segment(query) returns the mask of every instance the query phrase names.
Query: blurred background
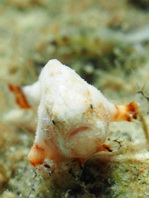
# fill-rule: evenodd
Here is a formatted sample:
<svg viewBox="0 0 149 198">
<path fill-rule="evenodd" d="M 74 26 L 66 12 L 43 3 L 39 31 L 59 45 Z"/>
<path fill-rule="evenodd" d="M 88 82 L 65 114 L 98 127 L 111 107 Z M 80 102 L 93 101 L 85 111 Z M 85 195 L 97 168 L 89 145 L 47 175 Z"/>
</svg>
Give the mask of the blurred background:
<svg viewBox="0 0 149 198">
<path fill-rule="evenodd" d="M 46 187 L 39 187 L 40 179 L 35 183 L 36 187 L 32 190 L 34 176 L 34 172 L 27 160 L 27 155 L 33 142 L 37 120 L 35 112 L 20 110 L 16 103 L 13 95 L 8 89 L 8 84 L 12 84 L 20 86 L 29 85 L 36 81 L 41 70 L 48 60 L 55 58 L 74 69 L 83 78 L 89 83 L 101 90 L 112 102 L 124 104 L 136 99 L 141 105 L 141 109 L 148 119 L 149 69 L 149 0 L 75 0 L 0 0 L 0 114 L 1 118 L 0 123 L 0 197 L 4 198 L 31 197 L 41 198 L 52 197 Z M 103 190 L 102 197 L 113 197 L 111 195 Z M 70 197 L 68 193 L 64 193 L 62 197 Z M 136 94 L 143 88 L 143 94 Z M 38 188 L 38 193 L 33 190 Z M 127 130 L 120 127 L 122 131 Z M 120 195 L 115 197 L 125 197 Z M 131 134 L 133 131 L 130 126 Z"/>
</svg>

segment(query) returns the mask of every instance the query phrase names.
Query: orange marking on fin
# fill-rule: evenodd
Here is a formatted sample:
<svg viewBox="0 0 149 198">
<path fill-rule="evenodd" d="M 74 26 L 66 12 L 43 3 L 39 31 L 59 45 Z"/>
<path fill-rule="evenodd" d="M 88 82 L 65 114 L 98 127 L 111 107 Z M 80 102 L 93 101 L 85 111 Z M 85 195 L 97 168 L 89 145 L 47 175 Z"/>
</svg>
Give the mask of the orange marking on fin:
<svg viewBox="0 0 149 198">
<path fill-rule="evenodd" d="M 139 112 L 139 108 L 137 104 L 138 103 L 132 102 L 130 104 L 126 105 L 122 106 L 124 105 L 115 105 L 116 111 L 115 115 L 112 121 L 133 121 L 133 119 L 137 119 Z"/>
<path fill-rule="evenodd" d="M 31 107 L 26 98 L 21 88 L 18 86 L 13 85 L 9 84 L 8 87 L 11 92 L 14 93 L 14 94 L 16 98 L 16 100 L 15 100 L 17 104 L 18 104 L 20 108 L 25 109 L 31 108 Z"/>
<path fill-rule="evenodd" d="M 139 108 L 137 104 L 134 102 L 132 102 L 126 106 L 126 108 L 130 115 L 131 114 L 133 118 L 133 119 L 137 119 L 137 117 L 139 113 Z"/>
<path fill-rule="evenodd" d="M 28 158 L 29 162 L 34 166 L 39 166 L 45 164 L 44 160 L 47 159 L 52 160 L 58 163 L 59 162 L 61 162 L 64 157 L 62 157 L 56 147 L 51 141 L 52 140 L 44 140 L 44 141 L 41 146 L 36 142 L 35 141 L 29 153 Z"/>
<path fill-rule="evenodd" d="M 98 152 L 105 151 L 112 152 L 112 147 L 108 145 L 104 144 L 100 146 L 99 146 L 96 151 Z"/>
<path fill-rule="evenodd" d="M 33 147 L 32 147 L 28 157 L 29 162 L 34 166 L 35 166 L 35 167 L 43 164 L 45 155 L 44 152 L 45 152 L 44 148 L 43 148 L 36 143 L 34 143 Z"/>
</svg>

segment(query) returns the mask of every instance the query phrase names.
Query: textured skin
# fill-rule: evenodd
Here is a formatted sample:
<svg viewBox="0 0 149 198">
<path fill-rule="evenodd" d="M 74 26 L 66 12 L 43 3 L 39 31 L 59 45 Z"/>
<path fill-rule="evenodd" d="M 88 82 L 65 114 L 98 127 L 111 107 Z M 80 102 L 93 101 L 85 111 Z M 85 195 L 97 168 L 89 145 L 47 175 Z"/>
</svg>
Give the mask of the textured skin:
<svg viewBox="0 0 149 198">
<path fill-rule="evenodd" d="M 131 121 L 137 118 L 138 110 L 138 106 L 133 102 L 125 106 L 112 104 L 103 96 L 101 92 L 91 85 L 90 85 L 79 76 L 75 71 L 55 60 L 50 60 L 42 70 L 39 77 L 39 81 L 30 86 L 28 86 L 22 89 L 28 101 L 37 101 L 37 105 L 39 102 L 38 113 L 38 121 L 36 135 L 34 144 L 28 156 L 30 163 L 36 166 L 43 164 L 46 158 L 52 160 L 56 163 L 64 161 L 69 158 L 74 159 L 80 159 L 84 161 L 103 148 L 107 148 L 101 145 L 105 142 L 110 122 L 115 121 L 123 121 L 121 120 Z"/>
</svg>

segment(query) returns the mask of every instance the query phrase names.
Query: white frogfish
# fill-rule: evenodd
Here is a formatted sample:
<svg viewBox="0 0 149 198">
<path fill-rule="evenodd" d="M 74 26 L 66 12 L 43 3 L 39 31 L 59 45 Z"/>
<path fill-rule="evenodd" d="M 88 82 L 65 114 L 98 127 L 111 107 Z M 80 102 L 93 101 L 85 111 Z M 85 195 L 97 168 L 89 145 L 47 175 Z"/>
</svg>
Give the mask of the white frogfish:
<svg viewBox="0 0 149 198">
<path fill-rule="evenodd" d="M 30 108 L 33 106 L 38 106 L 38 120 L 35 140 L 28 157 L 29 160 L 32 165 L 37 166 L 45 164 L 47 159 L 51 160 L 56 163 L 59 163 L 69 159 L 78 159 L 84 161 L 86 160 L 102 149 L 107 136 L 109 124 L 114 121 L 132 121 L 137 118 L 139 110 L 138 106 L 134 101 L 127 105 L 117 105 L 110 102 L 106 99 L 100 91 L 93 86 L 89 84 L 78 75 L 75 71 L 59 62 L 58 60 L 50 60 L 44 67 L 41 72 L 38 81 L 32 85 L 21 88 L 11 85 L 9 87 L 11 91 L 15 93 L 16 97 L 16 101 L 20 106 L 22 108 Z"/>
</svg>

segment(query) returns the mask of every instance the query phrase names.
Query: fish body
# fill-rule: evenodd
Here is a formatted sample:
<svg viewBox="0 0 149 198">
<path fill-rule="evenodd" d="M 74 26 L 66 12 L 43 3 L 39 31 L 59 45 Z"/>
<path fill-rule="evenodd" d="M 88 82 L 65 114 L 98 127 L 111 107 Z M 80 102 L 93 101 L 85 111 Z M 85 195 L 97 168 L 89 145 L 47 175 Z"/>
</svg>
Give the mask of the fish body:
<svg viewBox="0 0 149 198">
<path fill-rule="evenodd" d="M 38 81 L 33 85 L 22 88 L 23 93 L 29 102 L 28 107 L 35 100 L 35 104 L 39 104 L 38 111 L 38 121 L 35 140 L 28 157 L 30 163 L 36 166 L 44 164 L 46 159 L 52 160 L 57 163 L 70 159 L 83 159 L 84 161 L 99 151 L 106 139 L 110 122 L 123 120 L 130 121 L 137 118 L 138 110 L 137 103 L 133 102 L 128 105 L 116 105 L 108 101 L 99 90 L 82 79 L 75 71 L 59 62 L 58 60 L 50 60 L 44 67 L 41 72 Z"/>
</svg>

